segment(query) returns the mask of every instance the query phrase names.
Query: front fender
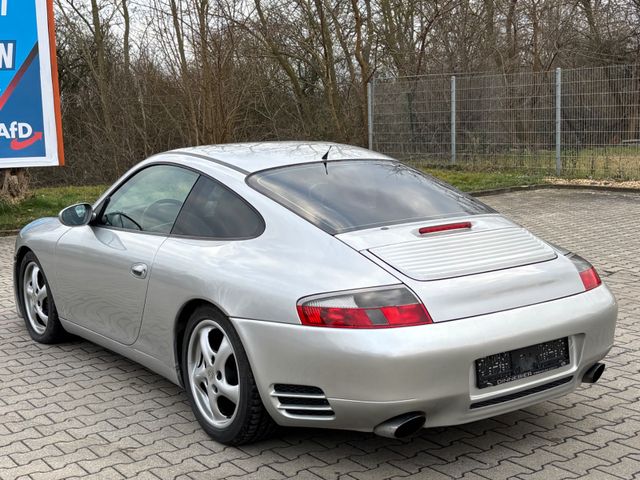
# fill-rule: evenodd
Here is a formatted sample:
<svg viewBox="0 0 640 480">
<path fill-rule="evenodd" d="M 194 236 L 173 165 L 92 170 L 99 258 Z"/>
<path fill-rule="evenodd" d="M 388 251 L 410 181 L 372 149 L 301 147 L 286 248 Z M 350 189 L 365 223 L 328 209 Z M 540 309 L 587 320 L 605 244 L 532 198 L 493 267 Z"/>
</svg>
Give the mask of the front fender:
<svg viewBox="0 0 640 480">
<path fill-rule="evenodd" d="M 15 242 L 13 275 L 14 295 L 16 306 L 16 310 L 19 316 L 23 316 L 18 299 L 20 294 L 20 286 L 18 280 L 20 263 L 27 251 L 33 251 L 40 263 L 46 275 L 51 291 L 51 295 L 55 298 L 54 293 L 56 289 L 55 252 L 55 248 L 58 241 L 65 232 L 70 228 L 62 225 L 56 217 L 45 217 L 36 220 L 23 227 L 18 234 Z"/>
</svg>

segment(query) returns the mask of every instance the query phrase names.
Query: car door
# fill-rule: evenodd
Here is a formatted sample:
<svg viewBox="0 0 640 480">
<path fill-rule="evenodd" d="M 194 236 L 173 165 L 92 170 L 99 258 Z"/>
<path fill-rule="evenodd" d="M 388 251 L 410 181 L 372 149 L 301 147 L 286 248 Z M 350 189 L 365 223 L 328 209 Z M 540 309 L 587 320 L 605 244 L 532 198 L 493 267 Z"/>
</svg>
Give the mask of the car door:
<svg viewBox="0 0 640 480">
<path fill-rule="evenodd" d="M 271 281 L 263 276 L 255 276 L 256 263 L 265 259 L 260 249 L 254 250 L 245 243 L 263 234 L 266 226 L 264 220 L 257 210 L 239 195 L 221 183 L 202 174 L 182 207 L 170 236 L 157 251 L 152 280 L 149 285 L 141 332 L 136 347 L 145 353 L 152 353 L 160 358 L 174 355 L 172 336 L 167 333 L 167 320 L 175 318 L 177 310 L 188 301 L 197 298 L 208 299 L 226 307 L 228 313 L 233 314 L 239 305 L 256 302 L 251 295 L 253 283 Z"/>
<path fill-rule="evenodd" d="M 149 278 L 156 253 L 168 236 L 182 205 L 199 177 L 198 173 L 175 165 L 155 164 L 145 167 L 124 181 L 97 209 L 98 219 L 86 226 L 70 228 L 61 238 L 56 248 L 56 276 L 57 282 L 56 301 L 62 318 L 123 344 L 132 344 L 137 337 L 141 322 Z"/>
</svg>

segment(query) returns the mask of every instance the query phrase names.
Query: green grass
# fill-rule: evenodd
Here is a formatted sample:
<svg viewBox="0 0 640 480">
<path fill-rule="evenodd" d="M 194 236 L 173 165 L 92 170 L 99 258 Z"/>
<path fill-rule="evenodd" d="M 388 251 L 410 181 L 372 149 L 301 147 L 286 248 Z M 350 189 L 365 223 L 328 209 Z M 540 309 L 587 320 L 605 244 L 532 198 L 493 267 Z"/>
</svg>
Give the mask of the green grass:
<svg viewBox="0 0 640 480">
<path fill-rule="evenodd" d="M 569 178 L 583 178 L 621 181 L 640 179 L 640 145 L 616 145 L 581 148 L 573 148 L 569 145 L 562 148 L 562 176 Z M 466 171 L 479 172 L 507 172 L 546 175 L 555 175 L 556 169 L 556 155 L 555 150 L 525 150 L 497 153 L 467 151 L 458 153 L 458 166 Z M 449 158 L 441 155 L 416 155 L 404 160 L 415 166 L 428 165 L 438 169 L 449 162 Z"/>
<path fill-rule="evenodd" d="M 10 231 L 18 229 L 35 219 L 48 216 L 56 216 L 61 209 L 74 203 L 85 202 L 92 203 L 105 190 L 107 186 L 68 186 L 66 187 L 40 188 L 34 190 L 29 198 L 15 204 L 4 203 L 0 201 L 0 231 Z M 464 191 L 477 191 L 516 186 L 544 183 L 542 176 L 522 174 L 494 172 L 471 172 L 451 169 L 423 168 L 424 171 L 451 184 Z"/>
<path fill-rule="evenodd" d="M 56 216 L 61 209 L 71 204 L 82 202 L 93 202 L 105 190 L 106 186 L 84 186 L 78 187 L 70 186 L 68 187 L 42 188 L 34 190 L 29 198 L 15 204 L 11 204 L 0 201 L 0 231 L 13 230 L 18 229 L 35 219 L 47 216 Z"/>
<path fill-rule="evenodd" d="M 472 192 L 517 186 L 539 184 L 545 183 L 543 176 L 534 174 L 525 174 L 498 172 L 485 172 L 465 171 L 454 169 L 421 168 L 422 170 L 444 181 L 453 185 L 463 191 Z"/>
</svg>

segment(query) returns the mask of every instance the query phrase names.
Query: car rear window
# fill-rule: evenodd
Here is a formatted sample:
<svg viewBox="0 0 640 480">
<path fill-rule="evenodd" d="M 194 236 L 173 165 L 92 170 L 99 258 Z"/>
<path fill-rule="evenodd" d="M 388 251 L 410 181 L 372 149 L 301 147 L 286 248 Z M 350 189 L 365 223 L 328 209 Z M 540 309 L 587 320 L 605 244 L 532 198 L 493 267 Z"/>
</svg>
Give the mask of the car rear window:
<svg viewBox="0 0 640 480">
<path fill-rule="evenodd" d="M 330 234 L 337 234 L 355 230 L 430 219 L 460 215 L 495 213 L 492 209 L 436 179 L 398 162 L 379 160 L 349 160 L 312 163 L 277 168 L 258 172 L 248 178 L 248 184 Z"/>
</svg>

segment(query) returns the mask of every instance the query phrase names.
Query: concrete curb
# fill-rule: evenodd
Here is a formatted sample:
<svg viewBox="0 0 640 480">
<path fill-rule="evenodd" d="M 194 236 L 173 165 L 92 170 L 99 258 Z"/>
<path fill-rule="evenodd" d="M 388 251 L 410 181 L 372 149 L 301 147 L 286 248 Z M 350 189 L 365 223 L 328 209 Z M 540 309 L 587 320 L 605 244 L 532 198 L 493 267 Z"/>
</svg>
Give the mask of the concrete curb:
<svg viewBox="0 0 640 480">
<path fill-rule="evenodd" d="M 533 185 L 526 185 L 500 188 L 470 192 L 466 192 L 471 195 L 479 197 L 520 191 L 544 189 L 558 189 L 581 190 L 588 190 L 612 192 L 627 193 L 633 193 L 640 194 L 640 189 L 636 188 L 595 185 L 584 185 L 562 184 L 535 184 Z"/>
</svg>

